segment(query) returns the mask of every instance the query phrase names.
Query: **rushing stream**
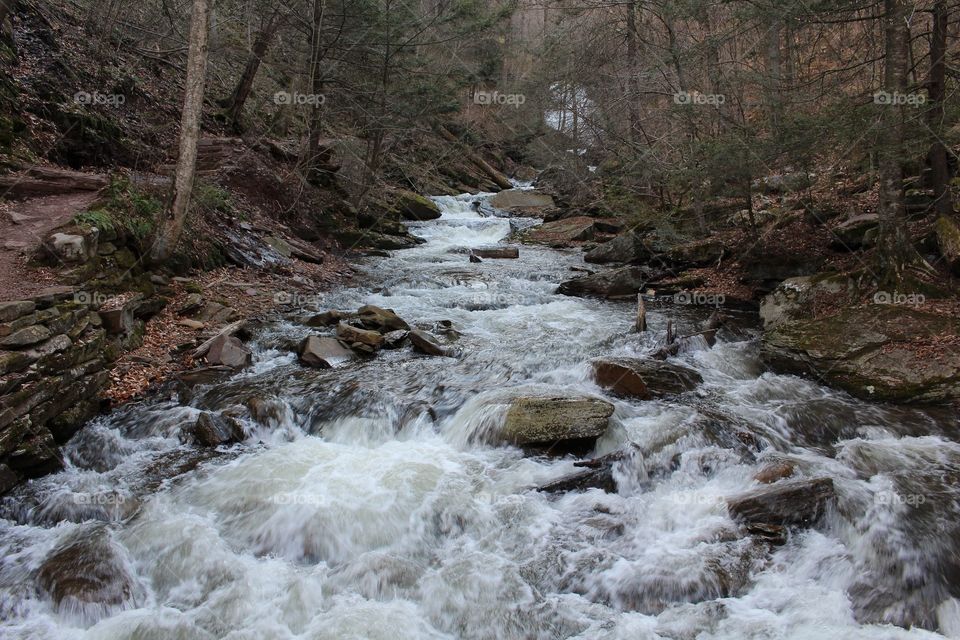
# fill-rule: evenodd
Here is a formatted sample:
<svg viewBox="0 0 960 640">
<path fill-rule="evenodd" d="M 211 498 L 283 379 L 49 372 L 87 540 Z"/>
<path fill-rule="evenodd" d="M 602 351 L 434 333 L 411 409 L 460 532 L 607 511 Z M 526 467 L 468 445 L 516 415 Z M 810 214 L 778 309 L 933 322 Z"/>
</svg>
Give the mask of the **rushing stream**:
<svg viewBox="0 0 960 640">
<path fill-rule="evenodd" d="M 530 220 L 483 217 L 468 196 L 438 198 L 444 217 L 412 226 L 426 244 L 359 265 L 361 287 L 325 294 L 320 309 L 353 309 L 368 303 L 392 309 L 409 322 L 440 334 L 451 321 L 459 357 L 428 357 L 404 348 L 334 370 L 305 369 L 287 347 L 312 331 L 298 322 L 309 310 L 267 324 L 254 336 L 255 364 L 224 383 L 131 405 L 86 427 L 67 445 L 68 470 L 21 487 L 3 501 L 0 524 L 0 637 L 61 640 L 466 638 L 940 638 L 910 622 L 960 638 L 960 560 L 957 419 L 948 413 L 869 405 L 811 382 L 765 372 L 758 358 L 756 326 L 746 313 L 721 332 L 717 346 L 688 350 L 677 360 L 700 371 L 705 383 L 680 397 L 644 402 L 607 397 L 591 380 L 589 360 L 601 356 L 647 354 L 658 346 L 669 317 L 682 328 L 696 327 L 711 310 L 662 304 L 651 307 L 647 334 L 632 334 L 633 304 L 558 296 L 554 290 L 583 261 L 579 253 L 522 246 L 519 259 L 469 263 L 462 248 L 496 244 Z M 522 390 L 597 395 L 616 403 L 611 426 L 591 456 L 626 448 L 634 452 L 615 468 L 619 492 L 541 493 L 536 487 L 574 472 L 576 457 L 539 457 L 489 440 L 504 417 L 506 397 Z M 837 503 L 816 527 L 792 530 L 785 544 L 771 547 L 746 535 L 727 513 L 725 499 L 757 488 L 753 475 L 768 461 L 792 461 L 801 477 L 834 479 Z M 126 574 L 117 605 L 55 604 L 37 580 L 44 559 L 69 540 L 99 538 L 107 571 Z M 239 416 L 248 434 L 244 443 L 214 451 L 181 444 L 179 431 L 203 410 Z"/>
</svg>

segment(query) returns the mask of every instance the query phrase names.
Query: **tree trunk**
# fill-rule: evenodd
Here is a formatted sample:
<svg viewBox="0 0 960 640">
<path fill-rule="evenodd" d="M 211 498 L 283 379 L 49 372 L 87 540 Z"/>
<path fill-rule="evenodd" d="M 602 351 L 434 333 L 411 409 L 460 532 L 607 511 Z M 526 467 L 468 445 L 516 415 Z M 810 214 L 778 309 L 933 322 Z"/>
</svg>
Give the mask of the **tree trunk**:
<svg viewBox="0 0 960 640">
<path fill-rule="evenodd" d="M 17 0 L 0 0 L 0 41 L 4 42 L 13 48 L 13 32 L 12 27 L 7 28 L 7 22 L 8 18 L 12 18 L 12 13 Z"/>
<path fill-rule="evenodd" d="M 184 226 L 194 183 L 199 135 L 200 131 L 209 44 L 208 40 L 213 0 L 194 0 L 192 14 L 184 102 L 182 114 L 179 153 L 170 205 L 163 226 L 151 251 L 151 259 L 155 264 L 170 258 L 178 242 Z"/>
<path fill-rule="evenodd" d="M 878 239 L 880 266 L 880 278 L 883 284 L 891 284 L 901 280 L 905 268 L 912 260 L 910 243 L 906 227 L 902 161 L 905 152 L 904 145 L 905 139 L 904 106 L 897 104 L 898 100 L 888 100 L 889 104 L 880 105 L 884 125 L 879 154 L 880 194 L 879 213 L 880 225 Z M 885 53 L 884 90 L 891 95 L 905 93 L 907 84 L 908 50 L 910 30 L 907 18 L 910 14 L 911 7 L 906 0 L 884 0 L 885 12 Z"/>
<path fill-rule="evenodd" d="M 300 170 L 308 181 L 323 184 L 328 182 L 330 176 L 323 172 L 317 171 L 317 163 L 320 152 L 320 143 L 322 120 L 322 107 L 316 103 L 308 119 L 307 143 L 303 147 L 304 156 L 300 163 Z M 309 78 L 309 86 L 312 93 L 317 96 L 323 95 L 324 83 L 321 71 L 321 64 L 324 54 L 322 44 L 322 29 L 326 8 L 326 0 L 314 0 L 313 5 L 310 35 L 311 39 Z"/>
<path fill-rule="evenodd" d="M 934 138 L 928 154 L 928 160 L 931 170 L 931 181 L 936 200 L 935 208 L 936 214 L 949 216 L 953 215 L 953 205 L 949 186 L 950 172 L 948 161 L 948 151 L 943 142 L 944 134 L 944 105 L 946 78 L 946 48 L 949 17 L 946 0 L 936 0 L 933 9 L 933 25 L 930 52 L 931 57 L 928 95 L 930 106 L 927 114 L 928 126 Z"/>
<path fill-rule="evenodd" d="M 628 108 L 630 131 L 630 139 L 634 148 L 639 148 L 641 140 L 641 128 L 638 104 L 640 93 L 640 83 L 638 75 L 638 36 L 636 16 L 638 8 L 636 0 L 627 4 L 627 7 L 628 91 L 627 104 Z"/>
<path fill-rule="evenodd" d="M 245 104 L 252 90 L 254 82 L 262 60 L 280 25 L 279 12 L 274 12 L 265 28 L 259 32 L 254 41 L 250 57 L 235 89 L 225 105 L 227 117 L 237 131 L 241 129 L 240 121 Z"/>
<path fill-rule="evenodd" d="M 774 16 L 767 32 L 766 68 L 767 80 L 767 98 L 768 102 L 771 132 L 771 137 L 776 140 L 779 136 L 781 127 L 783 108 L 781 97 L 781 33 L 782 21 L 778 16 Z"/>
</svg>

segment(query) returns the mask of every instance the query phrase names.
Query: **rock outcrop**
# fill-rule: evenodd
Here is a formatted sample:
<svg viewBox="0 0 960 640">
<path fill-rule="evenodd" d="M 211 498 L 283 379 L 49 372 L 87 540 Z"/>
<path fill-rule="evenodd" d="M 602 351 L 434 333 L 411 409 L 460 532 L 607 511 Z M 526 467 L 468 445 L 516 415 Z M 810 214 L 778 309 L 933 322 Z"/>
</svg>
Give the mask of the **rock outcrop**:
<svg viewBox="0 0 960 640">
<path fill-rule="evenodd" d="M 93 297 L 69 288 L 59 288 L 44 292 L 32 299 L 0 304 L 0 376 L 0 477 L 21 479 L 35 477 L 60 469 L 63 463 L 59 448 L 85 423 L 100 411 L 99 393 L 109 381 L 108 368 L 124 349 L 138 346 L 142 341 L 142 322 L 135 319 L 126 332 L 110 335 L 95 308 Z"/>
<path fill-rule="evenodd" d="M 843 292 L 850 284 L 839 278 L 797 278 L 785 282 L 764 301 L 760 311 L 766 325 L 760 352 L 765 362 L 778 372 L 810 376 L 864 399 L 908 403 L 938 403 L 960 399 L 960 353 L 955 349 L 940 349 L 935 346 L 937 341 L 960 336 L 960 319 L 934 314 L 906 304 L 871 304 L 852 306 L 842 305 L 821 316 L 812 315 L 813 302 L 818 294 Z M 925 341 L 931 348 L 921 348 Z"/>
</svg>

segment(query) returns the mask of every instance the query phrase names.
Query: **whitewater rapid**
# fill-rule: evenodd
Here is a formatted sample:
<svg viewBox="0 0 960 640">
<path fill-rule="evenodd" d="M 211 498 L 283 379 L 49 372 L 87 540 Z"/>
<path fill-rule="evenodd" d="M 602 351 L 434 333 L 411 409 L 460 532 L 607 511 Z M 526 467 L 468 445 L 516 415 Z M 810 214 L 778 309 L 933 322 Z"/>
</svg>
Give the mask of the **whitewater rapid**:
<svg viewBox="0 0 960 640">
<path fill-rule="evenodd" d="M 483 194 L 436 198 L 442 218 L 410 225 L 426 244 L 359 264 L 361 286 L 325 294 L 320 311 L 372 304 L 392 309 L 413 325 L 455 328 L 458 358 L 426 357 L 401 349 L 337 370 L 304 369 L 285 345 L 314 331 L 299 323 L 310 308 L 270 323 L 254 336 L 254 365 L 224 383 L 185 394 L 165 393 L 93 422 L 66 446 L 68 469 L 20 488 L 3 499 L 0 524 L 0 636 L 35 640 L 516 638 L 643 639 L 839 638 L 931 638 L 941 634 L 882 622 L 921 618 L 947 636 L 960 637 L 960 602 L 945 567 L 955 562 L 958 495 L 951 478 L 960 468 L 955 416 L 865 404 L 811 382 L 766 372 L 758 359 L 755 328 L 746 314 L 721 333 L 717 347 L 684 352 L 677 360 L 697 370 L 705 381 L 694 393 L 644 403 L 608 397 L 590 378 L 592 357 L 648 354 L 661 340 L 668 319 L 694 327 L 710 310 L 651 306 L 648 334 L 631 334 L 634 308 L 626 303 L 558 296 L 555 288 L 583 263 L 578 253 L 521 245 L 519 259 L 469 263 L 464 249 L 508 242 L 514 230 L 532 222 L 482 214 L 476 203 L 490 196 Z M 610 430 L 596 443 L 595 456 L 626 448 L 639 452 L 617 467 L 618 492 L 540 493 L 536 487 L 574 472 L 574 457 L 532 457 L 483 437 L 503 420 L 505 398 L 524 389 L 601 396 L 616 404 Z M 727 513 L 725 499 L 757 488 L 753 474 L 769 460 L 792 462 L 801 477 L 832 477 L 838 502 L 818 527 L 793 531 L 784 545 L 770 549 L 745 535 Z M 95 530 L 106 537 L 135 586 L 121 605 L 57 610 L 36 581 L 39 566 L 64 540 Z M 208 453 L 180 443 L 179 432 L 202 411 L 228 412 L 245 424 L 246 441 Z M 718 417 L 761 443 L 757 448 L 730 448 L 702 425 Z M 905 504 L 900 495 L 925 495 L 924 505 Z"/>
</svg>

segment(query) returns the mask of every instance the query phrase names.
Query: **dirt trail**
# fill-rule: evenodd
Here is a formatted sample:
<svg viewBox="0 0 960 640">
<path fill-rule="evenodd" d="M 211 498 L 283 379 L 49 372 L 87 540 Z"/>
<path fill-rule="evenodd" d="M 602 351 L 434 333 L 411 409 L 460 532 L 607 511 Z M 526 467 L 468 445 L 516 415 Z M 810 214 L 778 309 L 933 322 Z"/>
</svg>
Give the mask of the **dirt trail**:
<svg viewBox="0 0 960 640">
<path fill-rule="evenodd" d="M 0 301 L 16 300 L 31 296 L 46 288 L 59 284 L 55 269 L 31 266 L 29 261 L 49 231 L 66 223 L 75 215 L 91 206 L 99 197 L 96 191 L 77 191 L 67 193 L 31 198 L 18 202 L 0 203 L 2 210 L 0 217 Z"/>
</svg>

